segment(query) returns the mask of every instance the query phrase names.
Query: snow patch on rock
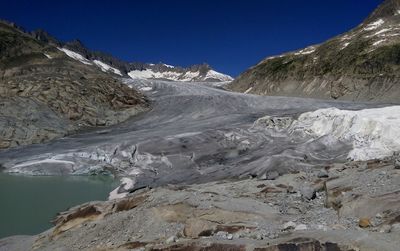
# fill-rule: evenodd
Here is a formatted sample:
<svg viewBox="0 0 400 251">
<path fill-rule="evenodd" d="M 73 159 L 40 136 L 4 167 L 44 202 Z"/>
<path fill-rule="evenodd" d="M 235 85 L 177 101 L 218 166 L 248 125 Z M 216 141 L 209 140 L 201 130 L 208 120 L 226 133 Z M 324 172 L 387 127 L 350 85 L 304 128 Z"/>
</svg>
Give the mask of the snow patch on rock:
<svg viewBox="0 0 400 251">
<path fill-rule="evenodd" d="M 347 42 L 343 44 L 341 48 L 341 50 L 342 50 L 348 47 L 349 44 L 350 46 L 350 42 Z"/>
<path fill-rule="evenodd" d="M 385 23 L 383 19 L 380 19 L 372 23 L 369 23 L 364 29 L 364 30 L 369 31 L 377 29 L 379 27 Z"/>
<path fill-rule="evenodd" d="M 233 79 L 232 77 L 225 74 L 220 73 L 213 70 L 209 70 L 206 75 L 204 79 L 206 80 L 209 79 L 216 79 L 224 82 L 225 81 L 233 81 Z"/>
<path fill-rule="evenodd" d="M 62 48 L 58 47 L 59 50 L 62 51 L 68 56 L 74 59 L 79 61 L 84 64 L 91 65 L 92 65 L 92 62 L 85 58 L 80 54 L 73 51 L 69 50 L 65 48 Z"/>
<path fill-rule="evenodd" d="M 123 75 L 120 70 L 117 69 L 112 67 L 105 63 L 98 60 L 95 60 L 91 61 L 80 54 L 70 50 L 63 48 L 58 47 L 59 50 L 62 51 L 68 56 L 84 64 L 89 65 L 93 65 L 93 64 L 97 66 L 104 72 L 110 72 L 121 76 Z M 49 58 L 52 58 L 48 56 L 49 55 L 44 54 Z"/>
<path fill-rule="evenodd" d="M 253 88 L 254 87 L 251 87 L 249 88 L 243 93 L 247 94 L 251 92 Z"/>
<path fill-rule="evenodd" d="M 99 67 L 100 67 L 100 69 L 104 72 L 111 72 L 118 75 L 122 76 L 122 75 L 121 71 L 108 65 L 109 64 L 106 64 L 98 60 L 94 60 L 93 63 Z"/>
<path fill-rule="evenodd" d="M 313 53 L 314 51 L 315 53 L 316 48 L 312 46 L 307 48 L 306 48 L 295 53 L 293 54 L 298 55 L 308 55 Z"/>
<path fill-rule="evenodd" d="M 373 46 L 376 46 L 386 41 L 386 39 L 382 39 L 382 40 L 377 41 L 373 43 Z"/>
</svg>

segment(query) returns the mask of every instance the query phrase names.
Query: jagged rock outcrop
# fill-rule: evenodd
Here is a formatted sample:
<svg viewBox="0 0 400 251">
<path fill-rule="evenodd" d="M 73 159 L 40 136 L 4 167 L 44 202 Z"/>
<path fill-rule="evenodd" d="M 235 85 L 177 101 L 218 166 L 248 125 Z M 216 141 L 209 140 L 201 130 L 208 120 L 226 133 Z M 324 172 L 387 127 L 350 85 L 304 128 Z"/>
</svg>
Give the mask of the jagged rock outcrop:
<svg viewBox="0 0 400 251">
<path fill-rule="evenodd" d="M 321 44 L 311 46 L 301 50 L 267 58 L 243 73 L 229 85 L 231 90 L 242 92 L 265 95 L 293 96 L 364 101 L 398 102 L 400 94 L 400 60 L 400 0 L 386 0 L 359 26 L 348 32 L 340 35 Z"/>
</svg>

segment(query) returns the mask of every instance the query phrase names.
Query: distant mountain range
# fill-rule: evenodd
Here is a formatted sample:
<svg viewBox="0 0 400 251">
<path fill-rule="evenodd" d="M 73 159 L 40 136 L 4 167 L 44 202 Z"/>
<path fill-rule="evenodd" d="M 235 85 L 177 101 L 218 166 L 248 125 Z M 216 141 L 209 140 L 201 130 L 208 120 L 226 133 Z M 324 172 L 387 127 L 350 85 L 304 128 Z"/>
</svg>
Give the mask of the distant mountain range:
<svg viewBox="0 0 400 251">
<path fill-rule="evenodd" d="M 101 52 L 89 50 L 80 40 L 76 40 L 64 43 L 59 41 L 50 35 L 45 31 L 41 30 L 37 30 L 29 33 L 35 38 L 43 42 L 51 44 L 57 47 L 71 57 L 85 64 L 92 64 L 98 66 L 103 71 L 113 73 L 122 76 L 128 76 L 135 79 L 153 79 L 179 81 L 192 82 L 228 82 L 234 80 L 231 76 L 214 71 L 209 65 L 205 64 L 194 65 L 186 68 L 177 66 L 173 66 L 162 63 L 152 64 L 154 63 L 126 62 L 118 59 L 111 55 Z"/>
<path fill-rule="evenodd" d="M 345 33 L 331 39 L 324 43 L 310 46 L 300 50 L 266 58 L 243 73 L 227 87 L 235 91 L 265 95 L 293 96 L 368 101 L 400 102 L 400 0 L 386 0 L 362 23 L 357 27 Z"/>
</svg>

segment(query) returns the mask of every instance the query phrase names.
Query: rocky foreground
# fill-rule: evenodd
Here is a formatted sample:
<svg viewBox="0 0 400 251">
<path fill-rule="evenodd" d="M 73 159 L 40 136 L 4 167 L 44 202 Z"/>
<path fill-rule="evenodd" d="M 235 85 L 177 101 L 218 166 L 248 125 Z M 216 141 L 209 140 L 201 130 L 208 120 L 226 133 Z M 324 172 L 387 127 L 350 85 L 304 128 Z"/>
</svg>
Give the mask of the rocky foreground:
<svg viewBox="0 0 400 251">
<path fill-rule="evenodd" d="M 250 178 L 239 180 L 228 180 L 203 184 L 187 185 L 170 185 L 153 189 L 147 188 L 136 190 L 127 197 L 103 202 L 92 202 L 72 208 L 60 214 L 54 221 L 55 227 L 39 235 L 30 237 L 12 237 L 0 241 L 0 250 L 196 250 L 265 250 L 272 251 L 307 250 L 346 251 L 354 250 L 373 251 L 397 251 L 400 244 L 400 165 L 397 155 L 380 160 L 353 162 L 314 167 L 280 176 L 262 179 Z"/>
</svg>

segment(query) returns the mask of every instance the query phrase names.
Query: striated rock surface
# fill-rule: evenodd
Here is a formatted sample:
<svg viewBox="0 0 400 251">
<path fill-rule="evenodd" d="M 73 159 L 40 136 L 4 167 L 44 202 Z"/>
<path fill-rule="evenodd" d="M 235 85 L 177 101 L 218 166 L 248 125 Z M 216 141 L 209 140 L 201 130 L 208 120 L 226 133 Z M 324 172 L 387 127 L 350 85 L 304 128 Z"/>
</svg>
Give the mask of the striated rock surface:
<svg viewBox="0 0 400 251">
<path fill-rule="evenodd" d="M 125 120 L 131 116 L 147 109 L 147 102 L 141 94 L 123 84 L 112 76 L 101 72 L 95 67 L 78 62 L 67 56 L 49 43 L 42 42 L 19 29 L 5 22 L 0 22 L 0 148 L 6 148 L 35 143 L 39 143 L 63 136 L 80 129 L 91 127 L 112 125 Z"/>
</svg>

